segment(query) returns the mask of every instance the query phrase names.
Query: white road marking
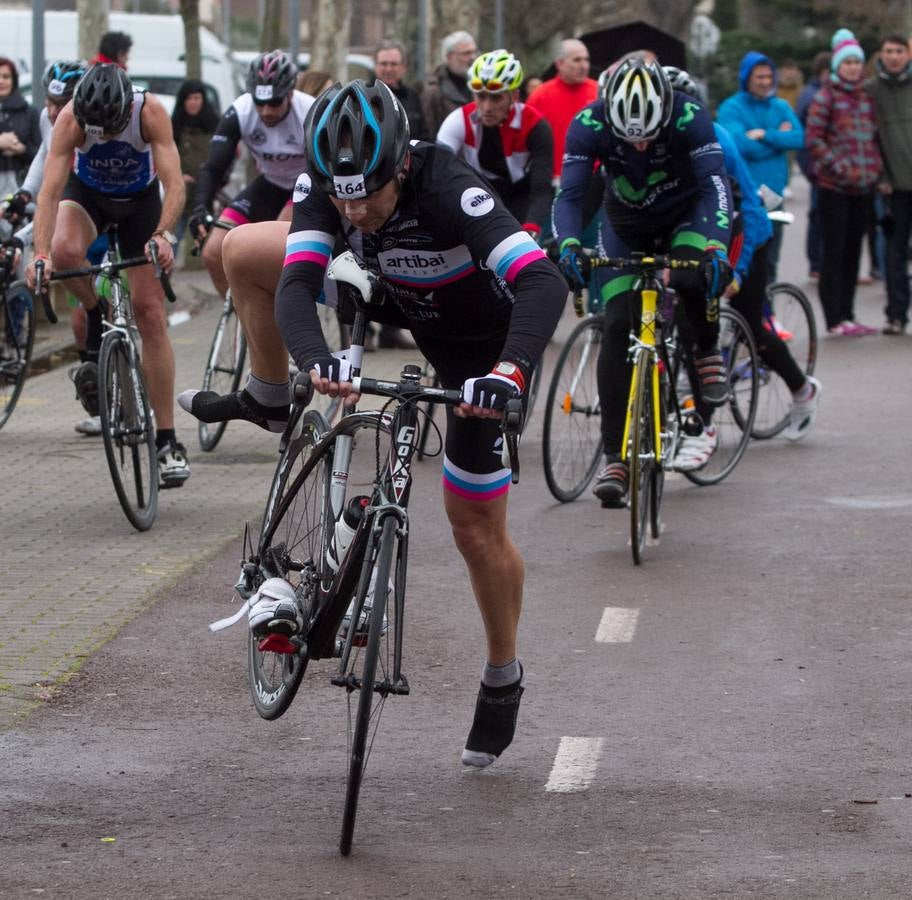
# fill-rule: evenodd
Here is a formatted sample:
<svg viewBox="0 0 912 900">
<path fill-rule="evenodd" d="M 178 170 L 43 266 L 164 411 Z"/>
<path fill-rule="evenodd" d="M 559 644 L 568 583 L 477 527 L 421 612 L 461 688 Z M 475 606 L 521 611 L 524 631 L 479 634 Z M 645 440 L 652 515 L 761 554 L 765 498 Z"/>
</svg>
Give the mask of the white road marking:
<svg viewBox="0 0 912 900">
<path fill-rule="evenodd" d="M 639 608 L 629 608 L 607 607 L 604 612 L 595 637 L 596 642 L 605 643 L 619 643 L 632 641 L 636 627 L 639 613 Z"/>
<path fill-rule="evenodd" d="M 588 788 L 595 775 L 604 742 L 604 738 L 574 737 L 562 737 L 558 749 L 545 789 L 550 792 L 558 792 L 565 793 L 582 791 Z"/>
<path fill-rule="evenodd" d="M 825 502 L 831 505 L 860 510 L 897 509 L 912 506 L 912 495 L 903 495 L 854 497 L 835 497 L 825 498 Z"/>
</svg>

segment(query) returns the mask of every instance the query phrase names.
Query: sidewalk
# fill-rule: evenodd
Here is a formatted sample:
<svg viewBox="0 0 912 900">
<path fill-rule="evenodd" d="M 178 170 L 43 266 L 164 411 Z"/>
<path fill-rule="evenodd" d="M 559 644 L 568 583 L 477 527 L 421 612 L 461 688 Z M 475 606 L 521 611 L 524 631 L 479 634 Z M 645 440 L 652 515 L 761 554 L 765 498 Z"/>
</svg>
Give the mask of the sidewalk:
<svg viewBox="0 0 912 900">
<path fill-rule="evenodd" d="M 215 452 L 207 454 L 198 449 L 195 420 L 178 408 L 176 412 L 177 433 L 189 452 L 193 476 L 182 489 L 160 492 L 158 519 L 149 533 L 137 533 L 125 519 L 113 490 L 100 439 L 80 436 L 72 427 L 84 416 L 67 374 L 68 365 L 29 378 L 13 416 L 0 433 L 0 457 L 3 474 L 3 522 L 0 543 L 0 729 L 50 693 L 55 683 L 64 679 L 181 574 L 198 566 L 234 540 L 241 560 L 241 536 L 246 520 L 256 525 L 277 458 L 278 437 L 245 423 L 231 423 Z M 194 313 L 169 331 L 177 359 L 177 391 L 199 387 L 221 303 L 200 296 L 204 272 L 175 277 L 179 302 L 171 311 Z M 66 315 L 57 326 L 42 325 L 40 345 L 45 358 L 60 357 L 70 342 Z M 397 375 L 404 357 L 418 356 L 383 350 L 368 357 L 367 371 L 381 378 Z M 230 584 L 225 585 L 226 615 L 236 602 Z"/>
</svg>

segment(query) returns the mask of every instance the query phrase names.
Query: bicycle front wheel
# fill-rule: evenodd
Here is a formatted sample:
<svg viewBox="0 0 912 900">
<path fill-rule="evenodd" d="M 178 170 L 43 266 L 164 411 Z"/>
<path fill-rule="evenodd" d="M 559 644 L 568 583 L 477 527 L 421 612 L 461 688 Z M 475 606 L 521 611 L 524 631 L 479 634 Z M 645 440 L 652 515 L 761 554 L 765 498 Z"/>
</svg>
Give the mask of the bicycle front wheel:
<svg viewBox="0 0 912 900">
<path fill-rule="evenodd" d="M 388 515 L 383 521 L 373 570 L 363 572 L 357 598 L 350 616 L 348 628 L 356 629 L 346 642 L 351 645 L 343 656 L 344 681 L 348 691 L 349 733 L 348 777 L 339 852 L 346 856 L 350 853 L 364 770 L 371 752 L 387 697 L 391 694 L 408 694 L 408 685 L 401 671 L 402 619 L 404 602 L 407 549 L 405 535 L 399 532 L 397 518 Z M 357 645 L 364 643 L 363 653 Z M 358 637 L 366 630 L 366 638 Z"/>
<path fill-rule="evenodd" d="M 258 550 L 260 561 L 269 560 L 270 568 L 294 587 L 303 623 L 310 623 L 319 586 L 327 575 L 326 554 L 333 524 L 329 511 L 328 496 L 332 454 L 330 445 L 317 452 L 316 445 L 328 427 L 323 416 L 314 410 L 300 416 L 284 449 L 270 488 Z M 307 659 L 298 655 L 274 652 L 263 642 L 248 632 L 248 672 L 251 695 L 257 713 L 266 720 L 276 719 L 286 711 L 297 693 L 307 665 Z"/>
<path fill-rule="evenodd" d="M 541 385 L 543 378 L 543 361 L 541 358 L 533 371 L 527 396 L 527 401 L 524 424 L 524 430 L 527 428 L 535 408 L 537 398 L 541 390 Z"/>
<path fill-rule="evenodd" d="M 26 379 L 33 347 L 35 326 L 33 301 L 24 287 L 12 286 L 0 296 L 0 429 L 12 415 Z"/>
<path fill-rule="evenodd" d="M 117 496 L 124 513 L 133 526 L 140 531 L 148 530 L 154 522 L 157 512 L 159 481 L 153 417 L 139 359 L 132 345 L 120 332 L 112 331 L 106 335 L 101 348 L 98 367 L 99 408 L 105 452 Z"/>
<path fill-rule="evenodd" d="M 812 306 L 804 292 L 794 285 L 786 283 L 776 283 L 767 288 L 767 303 L 762 320 L 762 327 L 775 333 L 786 345 L 796 363 L 806 376 L 814 375 L 817 353 L 817 334 L 815 318 Z M 781 433 L 789 423 L 789 413 L 792 403 L 792 394 L 784 380 L 761 359 L 759 365 L 759 393 L 757 413 L 751 435 L 758 439 L 769 439 Z"/>
<path fill-rule="evenodd" d="M 759 388 L 759 361 L 755 341 L 746 320 L 736 310 L 725 308 L 720 311 L 720 349 L 727 369 L 729 386 L 729 400 L 713 412 L 711 424 L 717 430 L 717 443 L 716 450 L 702 469 L 683 472 L 688 479 L 699 485 L 717 484 L 731 473 L 742 457 L 749 443 L 756 414 Z"/>
<path fill-rule="evenodd" d="M 559 357 L 549 388 L 544 416 L 542 442 L 545 479 L 552 495 L 561 502 L 571 502 L 583 492 L 594 476 L 602 453 L 601 418 L 597 378 L 597 363 L 602 337 L 602 318 L 594 315 L 579 323 L 572 332 Z"/>
<path fill-rule="evenodd" d="M 651 505 L 650 497 L 653 486 L 653 473 L 655 469 L 655 454 L 654 421 L 652 397 L 652 378 L 654 362 L 649 352 L 642 352 L 637 360 L 633 375 L 635 390 L 631 412 L 628 460 L 629 464 L 631 545 L 633 560 L 636 565 L 641 565 L 647 534 L 647 521 Z"/>
<path fill-rule="evenodd" d="M 203 378 L 202 391 L 210 391 L 223 395 L 237 391 L 240 385 L 246 359 L 246 343 L 233 303 L 229 298 L 225 303 L 224 308 L 217 325 Z M 198 438 L 201 449 L 208 452 L 214 450 L 223 435 L 228 423 L 225 421 L 213 423 L 200 422 L 198 426 Z"/>
</svg>

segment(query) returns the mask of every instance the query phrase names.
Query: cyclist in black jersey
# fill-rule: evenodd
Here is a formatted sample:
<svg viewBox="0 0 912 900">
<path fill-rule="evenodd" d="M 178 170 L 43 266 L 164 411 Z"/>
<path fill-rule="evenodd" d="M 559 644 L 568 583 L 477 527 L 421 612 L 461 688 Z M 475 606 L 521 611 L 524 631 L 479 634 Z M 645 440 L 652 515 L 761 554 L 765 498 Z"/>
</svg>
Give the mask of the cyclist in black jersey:
<svg viewBox="0 0 912 900">
<path fill-rule="evenodd" d="M 516 656 L 516 635 L 522 599 L 523 562 L 507 531 L 506 517 L 509 471 L 503 468 L 498 447 L 500 410 L 509 398 L 521 394 L 560 316 L 567 287 L 556 268 L 470 167 L 434 145 L 408 141 L 408 118 L 390 90 L 381 82 L 335 85 L 318 99 L 308 116 L 305 137 L 308 167 L 296 184 L 294 210 L 276 301 L 276 319 L 284 341 L 301 371 L 309 371 L 318 392 L 354 399 L 347 360 L 329 354 L 315 308 L 336 233 L 343 232 L 347 245 L 369 270 L 381 274 L 387 289 L 383 308 L 392 322 L 411 329 L 420 349 L 434 365 L 445 387 L 462 388 L 465 402 L 448 414 L 444 464 L 444 503 L 458 548 L 466 562 L 486 630 L 487 656 L 475 718 L 462 758 L 466 766 L 491 764 L 512 740 L 522 687 L 522 668 Z M 263 424 L 287 416 L 287 407 L 265 409 L 246 391 L 226 398 L 192 391 L 179 398 L 182 405 L 199 417 L 256 418 Z M 277 620 L 296 616 L 279 601 L 263 598 L 250 611 L 262 619 L 261 603 L 275 604 L 268 612 Z M 249 226 L 230 237 L 242 240 L 245 231 L 264 226 Z"/>
<path fill-rule="evenodd" d="M 606 186 L 600 226 L 599 255 L 629 256 L 632 251 L 655 252 L 657 242 L 665 243 L 672 257 L 702 260 L 700 270 L 674 270 L 670 282 L 682 299 L 685 314 L 679 324 L 683 335 L 693 343 L 703 401 L 718 407 L 727 400 L 727 378 L 718 346 L 718 300 L 732 276 L 728 255 L 733 210 L 730 184 L 710 116 L 698 101 L 674 91 L 658 61 L 632 57 L 624 59 L 609 77 L 601 97 L 578 113 L 567 132 L 560 189 L 552 210 L 553 228 L 560 252 L 560 265 L 571 287 L 580 289 L 588 283 L 589 269 L 581 249 L 582 207 L 593 166 L 600 164 Z M 601 279 L 600 300 L 604 305 L 605 337 L 600 346 L 598 373 L 606 463 L 598 475 L 594 491 L 605 506 L 625 506 L 629 472 L 620 455 L 630 370 L 627 354 L 630 325 L 640 319 L 635 276 L 609 268 Z"/>
</svg>

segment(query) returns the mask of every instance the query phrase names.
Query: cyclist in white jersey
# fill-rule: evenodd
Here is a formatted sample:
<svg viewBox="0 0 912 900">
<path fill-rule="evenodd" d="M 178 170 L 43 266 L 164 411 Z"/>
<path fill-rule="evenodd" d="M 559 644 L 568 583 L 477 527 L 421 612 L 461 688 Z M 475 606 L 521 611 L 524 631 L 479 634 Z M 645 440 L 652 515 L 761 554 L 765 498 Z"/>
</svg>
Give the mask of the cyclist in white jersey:
<svg viewBox="0 0 912 900">
<path fill-rule="evenodd" d="M 126 257 L 144 254 L 148 240 L 155 240 L 161 265 L 167 273 L 173 268 L 172 236 L 169 232 L 184 206 L 184 184 L 169 116 L 155 96 L 133 88 L 125 71 L 112 64 L 93 65 L 78 83 L 72 102 L 60 112 L 54 127 L 35 215 L 34 242 L 35 258 L 27 270 L 27 281 L 35 287 L 34 261 L 42 258 L 57 270 L 85 266 L 86 249 L 109 223 L 118 223 L 121 253 Z M 163 293 L 150 265 L 127 270 L 136 318 L 143 341 L 143 367 L 155 416 L 160 479 L 165 487 L 180 486 L 190 475 L 185 449 L 176 441 L 173 417 L 174 379 L 174 355 L 168 336 Z M 67 280 L 67 287 L 87 310 L 87 360 L 74 375 L 77 392 L 90 415 L 98 414 L 97 357 L 101 342 L 102 312 L 90 278 Z"/>
<path fill-rule="evenodd" d="M 303 123 L 314 98 L 294 89 L 298 69 L 291 57 L 280 49 L 259 55 L 251 64 L 247 78 L 247 92 L 238 97 L 225 113 L 212 139 L 209 158 L 199 172 L 189 226 L 191 234 L 200 241 L 206 238 L 201 255 L 219 294 L 223 296 L 229 288 L 222 260 L 222 244 L 228 231 L 240 224 L 290 218 L 291 195 L 297 178 L 304 166 Z M 234 160 L 239 143 L 244 143 L 251 155 L 259 174 L 223 211 L 206 239 L 211 217 L 210 211 L 215 194 L 227 175 Z"/>
</svg>

